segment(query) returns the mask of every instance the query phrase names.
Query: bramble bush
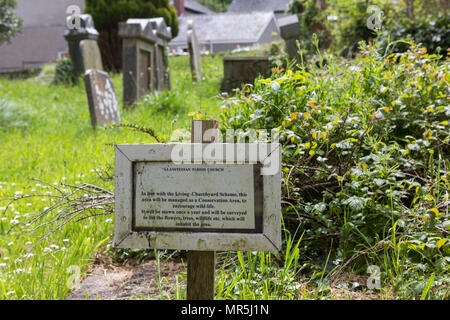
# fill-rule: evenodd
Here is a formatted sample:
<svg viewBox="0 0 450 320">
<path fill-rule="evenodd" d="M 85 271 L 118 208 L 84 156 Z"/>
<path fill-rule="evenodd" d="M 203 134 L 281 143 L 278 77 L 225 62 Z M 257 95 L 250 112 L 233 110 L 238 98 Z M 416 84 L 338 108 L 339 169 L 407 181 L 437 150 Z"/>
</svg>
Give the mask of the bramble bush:
<svg viewBox="0 0 450 320">
<path fill-rule="evenodd" d="M 331 56 L 327 56 L 327 65 L 302 67 L 295 71 L 275 68 L 272 77 L 265 79 L 261 78 L 237 91 L 235 95 L 223 100 L 223 127 L 237 129 L 279 129 L 282 146 L 282 191 L 283 217 L 286 227 L 298 236 L 304 231 L 301 247 L 304 253 L 304 271 L 311 267 L 313 261 L 320 261 L 331 250 L 333 264 L 343 267 L 350 265 L 365 274 L 368 263 L 382 267 L 382 279 L 389 279 L 401 296 L 447 297 L 450 246 L 448 240 L 450 221 L 448 212 L 450 179 L 449 135 L 449 61 L 414 45 L 406 52 L 381 56 L 374 46 L 361 45 L 361 51 L 354 61 L 338 62 Z"/>
</svg>

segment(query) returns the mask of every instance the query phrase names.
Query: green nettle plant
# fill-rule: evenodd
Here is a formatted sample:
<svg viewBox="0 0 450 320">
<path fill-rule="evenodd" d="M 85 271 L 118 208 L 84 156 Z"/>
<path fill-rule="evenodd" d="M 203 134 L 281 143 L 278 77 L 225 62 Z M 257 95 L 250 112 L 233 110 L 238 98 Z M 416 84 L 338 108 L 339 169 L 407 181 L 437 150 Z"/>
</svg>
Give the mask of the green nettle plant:
<svg viewBox="0 0 450 320">
<path fill-rule="evenodd" d="M 439 56 L 428 54 L 426 49 L 413 46 L 406 52 L 382 55 L 373 47 L 361 45 L 361 54 L 354 60 L 338 64 L 332 57 L 327 57 L 328 65 L 324 67 L 309 66 L 296 71 L 276 69 L 270 78 L 257 80 L 223 102 L 223 123 L 226 128 L 241 129 L 279 129 L 283 161 L 283 217 L 287 228 L 297 236 L 304 233 L 300 249 L 304 251 L 304 268 L 309 267 L 331 252 L 334 264 L 341 266 L 332 273 L 335 277 L 349 265 L 365 274 L 369 263 L 378 266 L 382 269 L 382 278 L 389 279 L 400 296 L 423 296 L 447 297 L 450 246 L 448 240 L 450 221 L 448 212 L 450 177 L 449 120 L 450 116 L 448 75 L 449 71 L 449 59 L 442 61 Z M 424 293 L 423 283 L 431 282 Z M 432 281 L 424 276 L 433 274 Z"/>
</svg>

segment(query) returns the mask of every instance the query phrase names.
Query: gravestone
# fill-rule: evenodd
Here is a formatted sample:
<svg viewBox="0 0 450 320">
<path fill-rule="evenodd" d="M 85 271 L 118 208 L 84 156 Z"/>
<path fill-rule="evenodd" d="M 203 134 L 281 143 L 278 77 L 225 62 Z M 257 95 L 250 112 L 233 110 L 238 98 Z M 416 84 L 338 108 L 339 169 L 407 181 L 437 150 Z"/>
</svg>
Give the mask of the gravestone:
<svg viewBox="0 0 450 320">
<path fill-rule="evenodd" d="M 270 76 L 271 69 L 270 68 L 269 57 L 255 57 L 251 56 L 245 57 L 238 56 L 238 57 L 223 57 L 224 75 L 221 87 L 221 90 L 228 93 L 234 89 L 239 88 L 246 83 L 253 83 L 256 78 L 260 75 L 265 77 Z"/>
<path fill-rule="evenodd" d="M 114 123 L 120 122 L 119 109 L 112 81 L 107 73 L 99 70 L 91 69 L 86 71 L 84 77 L 86 90 L 87 94 L 92 126 L 95 128 Z"/>
<path fill-rule="evenodd" d="M 187 37 L 187 41 L 188 49 L 190 57 L 190 62 L 192 77 L 194 81 L 201 81 L 202 76 L 201 73 L 201 58 L 200 49 L 193 21 L 189 19 L 188 24 Z"/>
<path fill-rule="evenodd" d="M 168 65 L 168 58 L 166 52 L 167 44 L 170 39 L 170 29 L 165 24 L 163 18 L 155 18 L 153 19 L 129 19 L 125 22 L 119 23 L 119 35 L 123 40 L 123 54 L 122 58 L 123 78 L 123 92 L 124 106 L 129 107 L 141 97 L 152 90 L 163 90 L 170 87 L 170 73 Z"/>
<path fill-rule="evenodd" d="M 280 18 L 278 22 L 280 29 L 280 33 L 281 37 L 285 40 L 286 45 L 286 49 L 290 58 L 294 59 L 298 62 L 301 62 L 301 58 L 298 52 L 299 48 L 297 46 L 297 42 L 300 38 L 301 32 L 298 17 L 297 15 L 291 15 L 291 16 Z"/>
<path fill-rule="evenodd" d="M 80 17 L 80 28 L 67 28 L 64 33 L 64 36 L 68 43 L 69 51 L 70 58 L 71 58 L 74 70 L 74 76 L 77 77 L 81 74 L 84 74 L 85 70 L 83 66 L 83 61 L 80 46 L 80 42 L 84 40 L 91 40 L 96 41 L 99 35 L 98 31 L 95 29 L 93 20 L 90 14 L 81 14 Z M 67 19 L 66 27 L 71 25 L 70 21 L 72 18 L 70 15 Z"/>
<path fill-rule="evenodd" d="M 170 67 L 168 56 L 168 44 L 172 37 L 171 34 L 171 28 L 167 26 L 163 18 L 153 18 L 149 19 L 152 25 L 154 31 L 157 37 L 157 41 L 155 45 L 156 52 L 155 59 L 155 78 L 157 85 L 157 90 L 165 90 L 171 88 L 171 84 Z"/>
<path fill-rule="evenodd" d="M 99 70 L 103 70 L 103 66 L 101 56 L 100 50 L 96 40 L 82 40 L 80 43 L 80 49 L 82 60 L 83 70 L 88 70 L 92 69 Z"/>
</svg>

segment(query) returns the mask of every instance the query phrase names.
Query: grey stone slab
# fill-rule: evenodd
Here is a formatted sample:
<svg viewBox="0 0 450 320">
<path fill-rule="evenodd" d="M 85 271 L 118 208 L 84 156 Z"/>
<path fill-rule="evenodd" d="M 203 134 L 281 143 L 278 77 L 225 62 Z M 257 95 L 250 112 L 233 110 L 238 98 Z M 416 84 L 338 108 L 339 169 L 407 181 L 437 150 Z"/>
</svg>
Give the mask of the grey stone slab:
<svg viewBox="0 0 450 320">
<path fill-rule="evenodd" d="M 141 39 L 147 42 L 157 42 L 157 36 L 153 29 L 150 19 L 128 19 L 127 22 L 123 22 L 119 23 L 119 31 L 118 33 L 121 38 L 126 38 Z"/>
<path fill-rule="evenodd" d="M 123 98 L 125 107 L 130 107 L 144 95 L 153 90 L 162 90 L 170 88 L 170 69 L 166 51 L 167 46 L 171 36 L 171 30 L 166 25 L 163 18 L 153 18 L 151 19 L 129 19 L 125 22 L 119 24 L 119 35 L 123 40 L 123 55 L 122 59 L 123 77 Z"/>
<path fill-rule="evenodd" d="M 199 44 L 195 29 L 194 24 L 191 19 L 188 23 L 187 39 L 188 49 L 190 56 L 190 63 L 192 76 L 193 80 L 197 81 L 201 81 L 202 77 L 201 70 L 201 57 Z"/>
<path fill-rule="evenodd" d="M 284 17 L 279 19 L 278 22 L 280 30 L 280 34 L 283 39 L 289 39 L 296 38 L 300 37 L 301 32 L 298 17 L 297 15 L 292 15 L 290 16 Z"/>
<path fill-rule="evenodd" d="M 80 43 L 80 49 L 82 60 L 83 70 L 86 71 L 92 69 L 99 70 L 103 70 L 103 66 L 102 61 L 100 50 L 96 40 L 82 40 Z"/>
<path fill-rule="evenodd" d="M 270 75 L 270 65 L 268 57 L 254 57 L 251 56 L 247 57 L 223 57 L 224 75 L 221 87 L 222 91 L 230 92 L 233 89 L 240 88 L 244 84 L 248 83 L 252 84 L 256 78 L 260 75 L 265 77 Z"/>
<path fill-rule="evenodd" d="M 68 29 L 67 26 L 64 35 L 64 36 L 68 43 L 69 50 L 69 54 L 73 64 L 74 68 L 74 74 L 76 78 L 79 74 L 84 74 L 85 70 L 83 66 L 83 60 L 80 47 L 80 42 L 84 40 L 92 40 L 96 41 L 100 35 L 94 26 L 94 22 L 92 18 L 89 14 L 81 14 L 80 17 L 80 28 L 74 28 Z M 67 19 L 71 19 L 68 16 Z"/>
<path fill-rule="evenodd" d="M 86 71 L 84 76 L 92 126 L 95 128 L 114 123 L 120 122 L 119 108 L 116 97 L 113 84 L 108 74 L 102 71 L 91 69 Z"/>
<path fill-rule="evenodd" d="M 294 59 L 298 62 L 300 62 L 301 58 L 298 52 L 299 48 L 297 46 L 297 41 L 300 39 L 301 33 L 298 17 L 297 15 L 292 15 L 279 19 L 279 24 L 281 36 L 285 41 L 286 45 L 286 50 L 290 58 Z"/>
</svg>

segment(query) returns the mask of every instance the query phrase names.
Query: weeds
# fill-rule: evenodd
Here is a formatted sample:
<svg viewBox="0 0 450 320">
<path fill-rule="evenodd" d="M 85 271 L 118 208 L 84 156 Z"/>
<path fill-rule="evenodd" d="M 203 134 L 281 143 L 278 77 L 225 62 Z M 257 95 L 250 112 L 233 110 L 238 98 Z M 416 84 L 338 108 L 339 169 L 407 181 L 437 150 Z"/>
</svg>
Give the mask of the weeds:
<svg viewBox="0 0 450 320">
<path fill-rule="evenodd" d="M 428 291 L 428 297 L 441 298 L 449 296 L 442 287 L 448 286 L 449 258 L 450 248 L 448 244 L 449 135 L 448 60 L 444 61 L 439 56 L 427 54 L 427 50 L 413 45 L 406 53 L 381 56 L 374 46 L 362 46 L 360 55 L 353 61 L 338 62 L 331 56 L 326 56 L 327 66 L 310 64 L 298 71 L 275 69 L 271 78 L 256 80 L 253 86 L 247 86 L 222 102 L 223 128 L 280 130 L 280 141 L 283 145 L 283 214 L 287 229 L 305 231 L 300 250 L 309 254 L 300 262 L 310 274 L 320 274 L 319 287 L 323 274 L 330 272 L 324 268 L 330 261 L 337 267 L 335 275 L 343 271 L 339 266 L 351 267 L 357 272 L 364 273 L 371 264 L 381 267 L 385 287 L 393 286 L 403 298 L 419 298 L 431 274 L 436 275 Z M 331 250 L 332 242 L 337 243 L 336 250 Z"/>
</svg>

